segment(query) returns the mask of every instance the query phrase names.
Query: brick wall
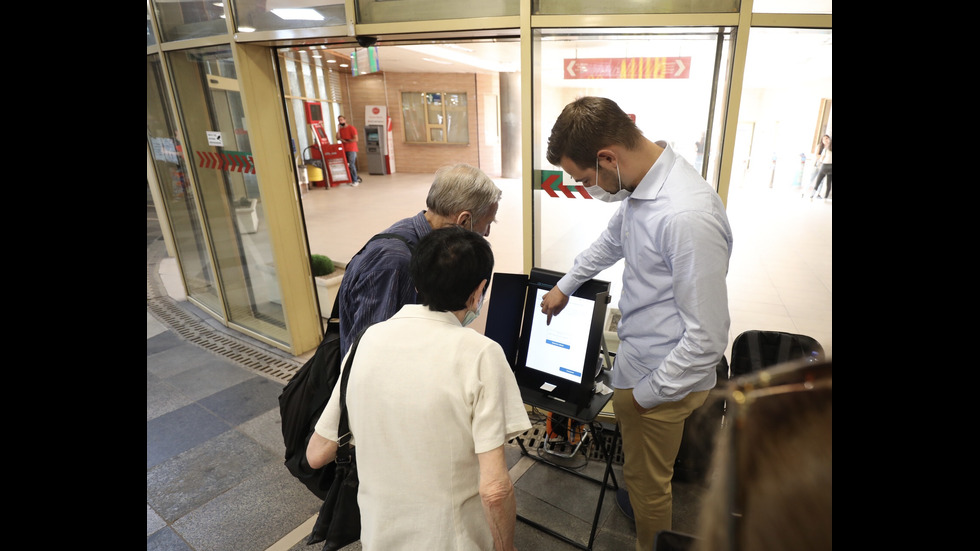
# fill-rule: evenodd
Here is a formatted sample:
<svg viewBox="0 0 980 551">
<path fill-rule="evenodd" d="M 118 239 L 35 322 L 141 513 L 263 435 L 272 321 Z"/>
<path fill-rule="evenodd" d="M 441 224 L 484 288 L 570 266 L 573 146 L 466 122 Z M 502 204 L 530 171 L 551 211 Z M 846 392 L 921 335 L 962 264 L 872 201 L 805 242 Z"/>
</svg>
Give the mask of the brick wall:
<svg viewBox="0 0 980 551">
<path fill-rule="evenodd" d="M 499 98 L 499 80 L 495 76 L 470 73 L 404 73 L 388 72 L 355 77 L 346 76 L 341 81 L 347 120 L 359 129 L 358 171 L 367 174 L 366 146 L 363 134 L 365 105 L 386 105 L 388 114 L 392 119 L 392 132 L 395 172 L 420 173 L 433 173 L 441 166 L 462 162 L 479 167 L 492 177 L 500 177 L 501 169 L 499 140 L 495 143 L 484 143 L 484 108 L 497 107 L 485 105 L 489 97 Z M 467 94 L 469 145 L 430 145 L 406 143 L 401 116 L 401 92 L 438 92 L 459 92 Z"/>
</svg>

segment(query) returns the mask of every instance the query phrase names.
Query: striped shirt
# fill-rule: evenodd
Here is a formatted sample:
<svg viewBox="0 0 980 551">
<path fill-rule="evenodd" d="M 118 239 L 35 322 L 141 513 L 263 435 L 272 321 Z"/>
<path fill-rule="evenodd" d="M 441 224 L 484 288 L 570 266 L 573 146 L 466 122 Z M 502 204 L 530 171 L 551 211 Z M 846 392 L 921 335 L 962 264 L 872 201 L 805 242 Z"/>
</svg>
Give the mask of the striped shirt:
<svg viewBox="0 0 980 551">
<path fill-rule="evenodd" d="M 417 294 L 409 272 L 411 252 L 407 245 L 398 239 L 389 238 L 370 241 L 348 264 L 338 292 L 340 316 L 341 349 L 345 354 L 357 334 L 369 325 L 388 319 L 406 304 L 417 304 Z M 398 221 L 382 233 L 394 233 L 404 237 L 414 246 L 432 229 L 425 217 L 425 210 L 414 216 Z"/>
</svg>

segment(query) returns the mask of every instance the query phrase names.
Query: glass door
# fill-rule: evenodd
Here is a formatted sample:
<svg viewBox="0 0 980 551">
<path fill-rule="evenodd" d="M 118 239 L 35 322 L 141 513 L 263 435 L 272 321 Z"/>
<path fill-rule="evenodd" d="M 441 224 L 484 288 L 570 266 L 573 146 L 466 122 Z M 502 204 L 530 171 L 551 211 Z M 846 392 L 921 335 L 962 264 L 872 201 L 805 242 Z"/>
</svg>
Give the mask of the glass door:
<svg viewBox="0 0 980 551">
<path fill-rule="evenodd" d="M 610 29 L 539 29 L 534 31 L 533 49 L 534 69 L 534 190 L 532 196 L 534 212 L 534 266 L 561 271 L 569 269 L 576 255 L 599 236 L 619 204 L 592 200 L 581 193 L 575 181 L 559 167 L 551 166 L 544 157 L 551 128 L 564 106 L 581 96 L 603 96 L 615 101 L 634 118 L 644 135 L 654 141 L 663 140 L 708 176 L 708 181 L 717 188 L 717 165 L 723 110 L 717 107 L 727 95 L 728 70 L 733 31 L 727 28 L 679 29 Z M 613 284 L 611 309 L 616 307 L 621 293 L 623 260 L 596 276 Z"/>
<path fill-rule="evenodd" d="M 228 321 L 270 339 L 289 345 L 277 274 L 270 243 L 268 227 L 256 178 L 253 158 L 231 49 L 225 45 L 170 53 L 169 59 L 176 99 L 181 108 L 185 145 L 184 157 L 191 165 L 199 211 L 213 262 L 202 266 L 217 266 L 217 286 L 210 271 L 201 271 L 199 279 L 190 275 L 197 256 L 204 256 L 204 248 L 200 247 L 194 260 L 179 256 L 187 287 L 187 296 Z"/>
</svg>

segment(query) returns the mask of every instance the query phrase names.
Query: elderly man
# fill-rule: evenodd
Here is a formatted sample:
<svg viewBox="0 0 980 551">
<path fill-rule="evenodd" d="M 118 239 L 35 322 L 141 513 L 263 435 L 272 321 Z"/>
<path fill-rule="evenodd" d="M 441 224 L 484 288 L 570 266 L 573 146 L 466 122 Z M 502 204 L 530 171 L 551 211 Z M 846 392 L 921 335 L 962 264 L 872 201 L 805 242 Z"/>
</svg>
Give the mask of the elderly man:
<svg viewBox="0 0 980 551">
<path fill-rule="evenodd" d="M 486 174 L 479 169 L 466 164 L 457 164 L 438 169 L 426 199 L 426 209 L 414 216 L 398 221 L 382 233 L 397 234 L 406 240 L 407 244 L 398 239 L 379 239 L 371 241 L 347 266 L 338 294 L 341 338 L 341 350 L 346 352 L 356 335 L 364 328 L 374 323 L 386 320 L 404 305 L 417 303 L 417 294 L 408 272 L 411 248 L 432 230 L 451 225 L 458 225 L 485 237 L 490 235 L 490 226 L 494 222 L 502 192 Z"/>
</svg>

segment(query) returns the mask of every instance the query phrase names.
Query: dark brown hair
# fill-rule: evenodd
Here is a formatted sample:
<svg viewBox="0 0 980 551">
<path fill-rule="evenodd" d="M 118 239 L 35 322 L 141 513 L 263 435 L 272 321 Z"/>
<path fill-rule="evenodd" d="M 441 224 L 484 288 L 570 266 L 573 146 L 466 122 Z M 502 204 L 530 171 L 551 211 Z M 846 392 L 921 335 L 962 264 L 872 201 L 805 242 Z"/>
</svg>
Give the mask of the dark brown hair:
<svg viewBox="0 0 980 551">
<path fill-rule="evenodd" d="M 587 96 L 576 100 L 565 107 L 553 126 L 548 142 L 547 159 L 553 165 L 559 165 L 562 158 L 566 157 L 583 168 L 594 164 L 596 154 L 601 148 L 616 144 L 631 149 L 635 149 L 643 135 L 631 118 L 613 101 L 607 98 Z"/>
<path fill-rule="evenodd" d="M 489 242 L 478 233 L 453 225 L 431 231 L 415 246 L 409 266 L 410 274 L 417 290 L 420 302 L 433 311 L 456 311 L 466 308 L 466 301 L 483 279 L 489 280 L 484 292 L 488 291 L 493 269 L 494 259 Z"/>
<path fill-rule="evenodd" d="M 832 151 L 832 138 L 828 135 L 824 134 L 826 135 L 822 136 L 828 138 L 828 143 L 825 149 Z M 818 148 L 818 154 L 822 154 L 825 148 L 822 137 Z"/>
</svg>

